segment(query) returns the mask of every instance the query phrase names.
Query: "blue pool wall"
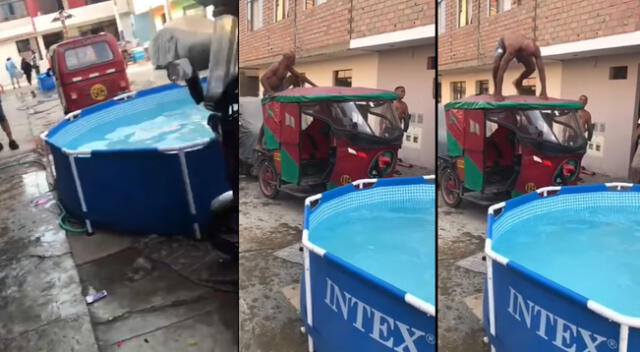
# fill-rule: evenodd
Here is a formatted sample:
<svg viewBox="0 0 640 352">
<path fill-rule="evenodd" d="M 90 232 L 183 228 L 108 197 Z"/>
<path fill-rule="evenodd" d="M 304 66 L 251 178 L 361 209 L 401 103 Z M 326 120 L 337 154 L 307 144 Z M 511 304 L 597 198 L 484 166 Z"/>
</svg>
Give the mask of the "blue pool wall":
<svg viewBox="0 0 640 352">
<path fill-rule="evenodd" d="M 610 351 L 625 352 L 640 351 L 640 319 L 615 312 L 561 285 L 552 281 L 529 269 L 492 251 L 491 246 L 496 224 L 518 215 L 518 207 L 531 202 L 537 202 L 544 198 L 552 201 L 569 202 L 577 206 L 584 205 L 591 198 L 593 202 L 600 194 L 609 196 L 618 192 L 640 192 L 640 186 L 627 184 L 593 185 L 557 187 L 547 188 L 549 194 L 544 197 L 545 189 L 524 195 L 491 208 L 488 215 L 488 228 L 485 252 L 487 259 L 487 277 L 485 284 L 483 306 L 483 323 L 486 334 L 494 352 L 528 352 L 572 350 L 598 352 Z"/>
<path fill-rule="evenodd" d="M 418 330 L 422 333 L 413 342 L 418 351 L 435 351 L 436 346 L 435 317 L 407 302 L 407 293 L 397 288 L 328 252 L 316 253 L 320 249 L 310 250 L 308 242 L 304 248 L 305 266 L 301 281 L 301 318 L 309 340 L 309 351 L 390 351 L 394 348 L 402 345 L 404 341 L 400 325 Z M 390 187 L 428 183 L 429 193 L 433 195 L 435 212 L 435 187 L 433 180 L 420 177 L 378 179 L 373 187 Z M 358 190 L 356 185 L 351 184 L 323 193 L 319 201 L 326 206 L 332 200 L 353 192 L 361 192 L 365 194 L 369 188 Z M 387 334 L 379 333 L 376 339 L 371 325 L 375 314 L 381 314 L 380 318 L 383 324 L 393 320 L 393 327 L 389 326 Z M 304 238 L 308 239 L 310 215 L 321 206 L 307 203 L 305 207 L 304 228 Z M 369 307 L 371 316 L 364 315 L 363 326 L 357 327 L 357 307 L 360 303 L 348 297 L 352 297 Z M 340 304 L 347 304 L 347 318 L 345 318 Z M 307 298 L 307 278 L 309 279 L 311 296 Z M 340 302 L 338 296 L 350 302 Z M 307 302 L 309 298 L 310 308 Z"/>
<path fill-rule="evenodd" d="M 183 150 L 195 207 L 195 214 L 191 214 L 178 152 L 163 152 L 156 148 L 121 150 L 105 150 L 93 151 L 87 155 L 75 155 L 48 141 L 77 120 L 63 120 L 47 134 L 46 142 L 53 158 L 55 170 L 55 185 L 60 203 L 71 216 L 79 220 L 89 221 L 90 227 L 142 234 L 177 235 L 197 235 L 194 224 L 198 224 L 199 232 L 203 232 L 210 216 L 210 205 L 212 200 L 229 189 L 220 141 L 215 137 L 199 146 Z M 108 101 L 82 110 L 77 119 L 90 119 L 93 113 L 149 95 L 173 89 L 187 89 L 178 85 L 171 84 L 137 92 L 136 97 L 126 101 Z M 73 173 L 70 158 L 75 162 L 86 207 L 83 209 Z"/>
</svg>

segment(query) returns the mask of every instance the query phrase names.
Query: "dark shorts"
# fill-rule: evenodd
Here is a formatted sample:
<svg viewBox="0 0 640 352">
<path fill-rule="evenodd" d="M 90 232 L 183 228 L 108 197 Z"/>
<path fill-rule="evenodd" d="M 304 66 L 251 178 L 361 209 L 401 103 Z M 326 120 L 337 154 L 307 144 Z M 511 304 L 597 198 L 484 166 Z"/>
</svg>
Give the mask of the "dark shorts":
<svg viewBox="0 0 640 352">
<path fill-rule="evenodd" d="M 284 91 L 288 89 L 288 87 L 284 81 L 274 92 L 277 93 Z M 263 97 L 265 98 L 270 96 L 268 92 L 265 90 L 263 90 Z"/>
<path fill-rule="evenodd" d="M 496 48 L 494 52 L 494 57 L 497 61 L 497 59 L 501 59 L 504 55 L 506 51 L 504 42 L 502 38 L 498 41 Z"/>
</svg>

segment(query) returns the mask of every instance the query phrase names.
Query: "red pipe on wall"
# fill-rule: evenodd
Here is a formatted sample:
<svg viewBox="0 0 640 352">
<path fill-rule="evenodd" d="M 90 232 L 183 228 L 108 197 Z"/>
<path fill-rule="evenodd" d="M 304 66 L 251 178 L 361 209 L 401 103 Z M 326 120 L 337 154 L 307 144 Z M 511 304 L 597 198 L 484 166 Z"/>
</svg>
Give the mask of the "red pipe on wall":
<svg viewBox="0 0 640 352">
<path fill-rule="evenodd" d="M 37 0 L 25 0 L 27 11 L 30 17 L 37 17 L 39 12 L 39 8 Z"/>
</svg>

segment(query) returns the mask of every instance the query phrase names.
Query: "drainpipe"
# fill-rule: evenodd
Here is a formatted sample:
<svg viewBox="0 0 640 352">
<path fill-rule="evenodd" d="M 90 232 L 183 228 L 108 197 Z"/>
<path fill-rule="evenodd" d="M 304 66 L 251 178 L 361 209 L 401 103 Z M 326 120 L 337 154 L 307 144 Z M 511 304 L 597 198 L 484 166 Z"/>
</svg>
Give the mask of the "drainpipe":
<svg viewBox="0 0 640 352">
<path fill-rule="evenodd" d="M 349 40 L 350 42 L 353 36 L 353 22 L 354 18 L 353 9 L 353 0 L 351 0 L 350 3 L 350 10 L 349 29 Z"/>
<path fill-rule="evenodd" d="M 293 48 L 295 53 L 297 50 L 297 24 L 298 26 L 297 19 L 297 6 L 298 8 L 297 0 L 291 0 L 293 3 L 294 10 L 293 27 Z M 289 0 L 284 0 L 287 1 Z"/>
<path fill-rule="evenodd" d="M 534 43 L 537 43 L 537 17 L 538 1 L 536 0 L 534 0 L 534 5 L 533 24 L 533 39 Z"/>
</svg>

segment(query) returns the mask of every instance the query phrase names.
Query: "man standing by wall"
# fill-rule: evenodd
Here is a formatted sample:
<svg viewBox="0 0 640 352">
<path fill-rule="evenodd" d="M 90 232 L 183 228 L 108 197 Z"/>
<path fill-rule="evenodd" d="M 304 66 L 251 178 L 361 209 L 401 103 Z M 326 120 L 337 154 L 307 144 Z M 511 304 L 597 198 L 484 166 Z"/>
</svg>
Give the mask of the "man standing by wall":
<svg viewBox="0 0 640 352">
<path fill-rule="evenodd" d="M 404 86 L 397 86 L 393 91 L 398 95 L 398 99 L 394 101 L 393 105 L 396 111 L 396 113 L 401 123 L 407 124 L 410 117 L 408 106 L 403 100 L 406 94 L 406 90 Z"/>
<path fill-rule="evenodd" d="M 587 137 L 590 141 L 593 131 L 592 130 L 592 120 L 590 112 L 585 109 L 589 98 L 585 95 L 580 95 L 579 100 L 583 105 L 583 109 L 578 111 L 578 116 L 580 120 L 581 126 L 584 132 L 587 133 Z"/>
</svg>

